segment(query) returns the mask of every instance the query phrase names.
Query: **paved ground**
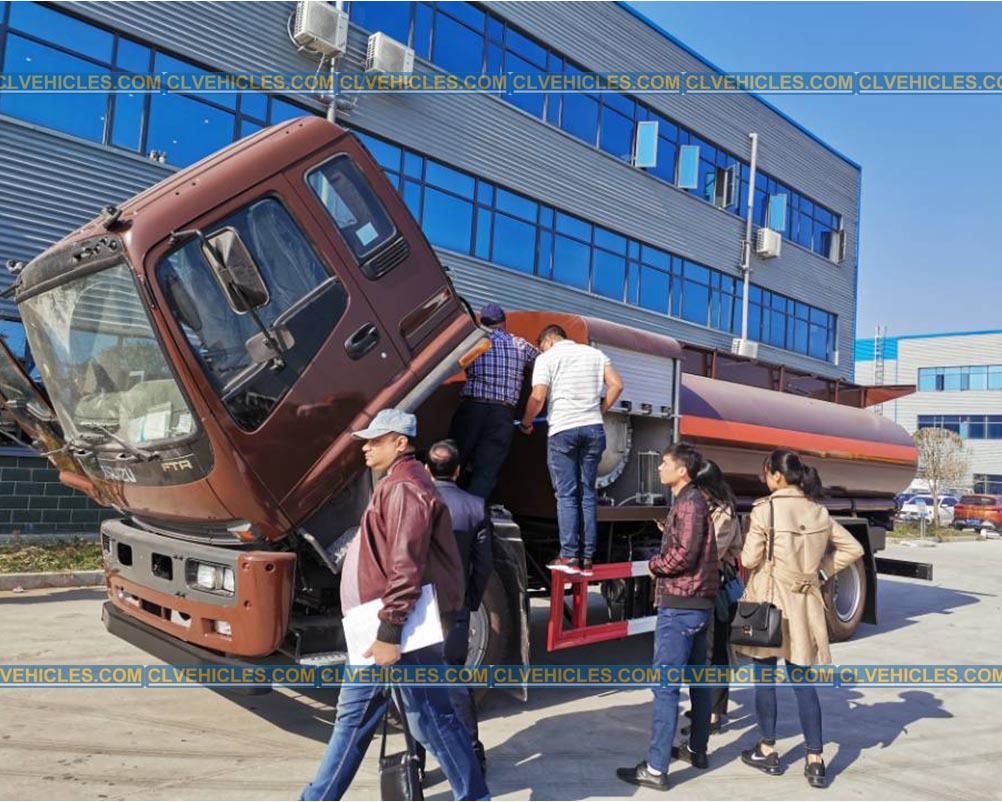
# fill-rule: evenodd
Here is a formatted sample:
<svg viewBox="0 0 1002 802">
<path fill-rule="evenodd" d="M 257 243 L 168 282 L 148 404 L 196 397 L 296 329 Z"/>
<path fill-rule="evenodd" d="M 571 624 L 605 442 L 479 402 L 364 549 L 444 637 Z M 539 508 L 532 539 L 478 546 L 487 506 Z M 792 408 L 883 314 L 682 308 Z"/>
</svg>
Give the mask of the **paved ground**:
<svg viewBox="0 0 1002 802">
<path fill-rule="evenodd" d="M 311 776 L 330 732 L 332 695 L 312 697 L 283 692 L 234 700 L 207 689 L 0 689 L 0 799 L 293 799 Z M 844 690 L 822 690 L 828 763 L 835 780 L 828 796 L 843 799 L 986 799 L 1001 797 L 999 721 L 1002 716 L 1002 689 Z M 501 695 L 487 701 L 482 734 L 489 750 L 491 788 L 496 797 L 512 799 L 657 798 L 660 794 L 623 785 L 614 776 L 615 766 L 634 764 L 645 752 L 649 721 L 649 691 L 535 690 L 526 704 Z M 862 628 L 856 640 L 834 647 L 836 663 L 1001 663 L 1002 541 L 942 545 L 929 549 L 892 547 L 886 555 L 935 563 L 936 581 L 932 583 L 881 579 L 881 626 Z M 98 617 L 103 594 L 89 589 L 0 593 L 0 661 L 12 663 L 151 663 L 152 658 L 105 633 Z M 792 692 L 780 690 L 780 749 L 793 764 L 784 777 L 769 778 L 741 765 L 737 753 L 754 742 L 750 689 L 735 692 L 731 728 L 711 741 L 711 771 L 672 770 L 673 796 L 698 799 L 801 799 L 809 793 L 801 774 L 802 753 Z M 645 663 L 651 654 L 650 636 L 549 656 L 541 649 L 542 616 L 536 616 L 536 661 Z M 375 749 L 371 749 L 349 799 L 378 798 Z M 431 770 L 427 798 L 451 798 L 439 770 Z"/>
</svg>

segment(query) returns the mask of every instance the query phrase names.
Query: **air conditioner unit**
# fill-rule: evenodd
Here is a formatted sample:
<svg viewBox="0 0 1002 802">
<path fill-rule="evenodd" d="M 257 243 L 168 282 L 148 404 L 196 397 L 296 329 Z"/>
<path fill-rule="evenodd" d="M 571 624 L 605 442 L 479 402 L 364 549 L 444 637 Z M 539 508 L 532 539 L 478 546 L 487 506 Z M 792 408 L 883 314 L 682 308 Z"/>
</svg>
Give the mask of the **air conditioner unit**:
<svg viewBox="0 0 1002 802">
<path fill-rule="evenodd" d="M 349 25 L 348 14 L 323 0 L 301 0 L 297 3 L 294 22 L 293 40 L 302 47 L 311 49 L 332 57 L 341 56 L 346 50 Z"/>
<path fill-rule="evenodd" d="M 763 258 L 774 258 L 780 256 L 781 252 L 782 236 L 779 232 L 766 227 L 758 228 L 756 239 L 756 254 Z"/>
<path fill-rule="evenodd" d="M 384 33 L 378 32 L 370 36 L 368 42 L 365 72 L 395 73 L 412 73 L 414 66 L 414 50 L 393 39 Z"/>
<path fill-rule="evenodd" d="M 756 341 L 746 340 L 739 338 L 733 338 L 731 346 L 731 353 L 752 359 L 757 359 L 758 355 L 758 349 L 759 343 Z"/>
</svg>

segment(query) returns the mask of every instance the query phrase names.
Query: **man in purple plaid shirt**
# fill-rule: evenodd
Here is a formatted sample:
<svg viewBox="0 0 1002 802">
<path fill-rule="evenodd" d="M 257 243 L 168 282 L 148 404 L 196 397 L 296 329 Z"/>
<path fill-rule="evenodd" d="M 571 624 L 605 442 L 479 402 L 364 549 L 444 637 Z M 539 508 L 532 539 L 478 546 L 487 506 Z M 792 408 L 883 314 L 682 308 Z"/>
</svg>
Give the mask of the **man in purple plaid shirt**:
<svg viewBox="0 0 1002 802">
<path fill-rule="evenodd" d="M 491 348 L 473 362 L 466 372 L 466 382 L 461 393 L 462 402 L 452 421 L 449 436 L 458 443 L 463 464 L 469 465 L 470 477 L 467 489 L 472 494 L 488 499 L 493 491 L 501 468 L 507 456 L 515 431 L 515 411 L 521 392 L 525 369 L 540 353 L 536 348 L 523 339 L 506 332 L 506 314 L 498 304 L 488 304 L 480 311 L 480 323 L 490 329 Z"/>
</svg>

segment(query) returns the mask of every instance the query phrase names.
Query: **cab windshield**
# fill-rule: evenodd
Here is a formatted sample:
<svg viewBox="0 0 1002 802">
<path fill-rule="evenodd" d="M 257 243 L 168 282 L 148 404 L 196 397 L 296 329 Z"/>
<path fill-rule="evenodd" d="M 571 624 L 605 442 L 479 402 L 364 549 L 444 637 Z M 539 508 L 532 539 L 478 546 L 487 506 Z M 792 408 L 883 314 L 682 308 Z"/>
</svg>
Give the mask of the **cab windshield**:
<svg viewBox="0 0 1002 802">
<path fill-rule="evenodd" d="M 183 438 L 195 432 L 194 417 L 170 370 L 144 310 L 131 269 L 123 261 L 101 271 L 68 282 L 21 302 L 20 309 L 36 362 L 55 411 L 70 439 L 87 442 L 99 447 L 121 448 L 116 439 L 138 447 Z"/>
</svg>

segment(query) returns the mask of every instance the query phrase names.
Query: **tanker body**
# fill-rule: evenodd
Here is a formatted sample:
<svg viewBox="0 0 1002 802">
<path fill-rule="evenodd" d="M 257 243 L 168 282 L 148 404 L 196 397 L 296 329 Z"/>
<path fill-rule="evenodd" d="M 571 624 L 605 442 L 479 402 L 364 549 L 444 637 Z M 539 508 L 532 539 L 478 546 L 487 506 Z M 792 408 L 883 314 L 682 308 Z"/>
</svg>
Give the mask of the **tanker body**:
<svg viewBox="0 0 1002 802">
<path fill-rule="evenodd" d="M 389 405 L 417 412 L 423 446 L 446 432 L 464 368 L 489 345 L 411 215 L 366 149 L 345 131 L 318 118 L 303 118 L 264 130 L 171 177 L 64 238 L 19 272 L 15 293 L 44 388 L 33 385 L 7 350 L 0 392 L 12 413 L 59 462 L 63 480 L 122 513 L 101 525 L 108 598 L 102 611 L 108 630 L 169 661 L 333 663 L 346 659 L 339 604 L 339 548 L 352 534 L 373 486 L 350 434 Z M 661 448 L 679 436 L 698 443 L 749 497 L 762 492 L 758 477 L 762 456 L 771 446 L 790 445 L 814 460 L 828 483 L 836 510 L 868 550 L 865 566 L 838 587 L 834 634 L 845 637 L 863 615 L 874 618 L 875 561 L 897 492 L 910 480 L 916 458 L 904 431 L 868 413 L 832 404 L 683 375 L 683 346 L 667 337 L 570 314 L 515 313 L 510 327 L 533 339 L 544 323 L 561 322 L 572 338 L 603 348 L 621 370 L 627 389 L 606 420 L 609 445 L 601 466 L 602 565 L 595 574 L 608 605 L 598 629 L 587 622 L 585 583 L 574 587 L 573 633 L 564 627 L 564 606 L 553 601 L 550 648 L 644 631 L 651 614 L 650 582 L 633 572 L 658 543 L 652 520 L 667 510 L 655 470 Z M 470 661 L 498 663 L 528 661 L 528 596 L 550 590 L 558 601 L 566 586 L 541 569 L 556 541 L 553 500 L 545 467 L 545 430 L 515 442 L 495 498 L 495 571 L 472 625 Z"/>
</svg>

